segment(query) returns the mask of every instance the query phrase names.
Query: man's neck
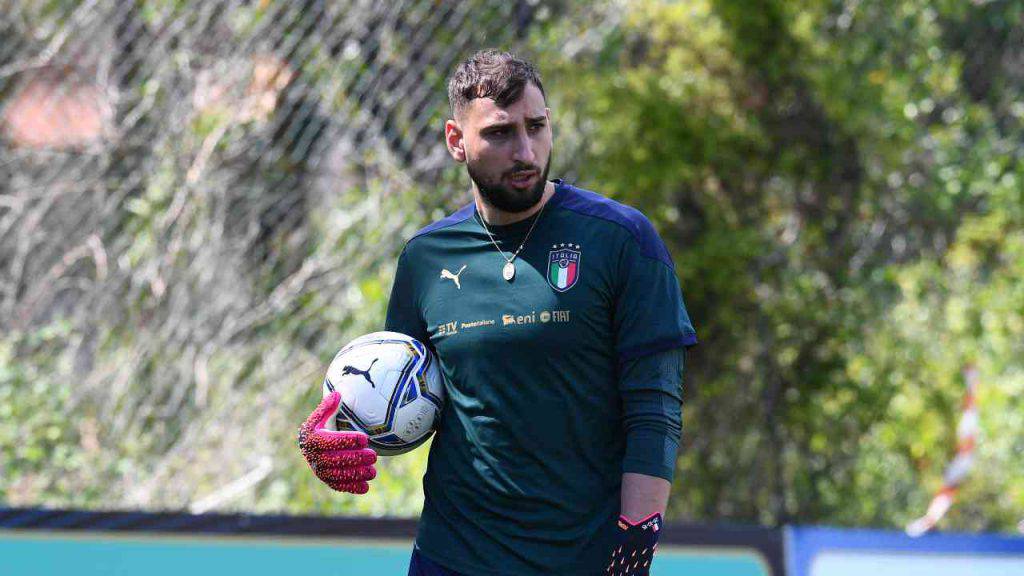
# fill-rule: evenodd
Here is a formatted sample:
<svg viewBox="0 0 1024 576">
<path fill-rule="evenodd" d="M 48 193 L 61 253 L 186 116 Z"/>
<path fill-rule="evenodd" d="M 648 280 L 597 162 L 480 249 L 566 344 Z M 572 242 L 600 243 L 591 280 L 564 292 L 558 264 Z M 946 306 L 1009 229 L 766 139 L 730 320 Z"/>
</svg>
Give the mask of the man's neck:
<svg viewBox="0 0 1024 576">
<path fill-rule="evenodd" d="M 546 182 L 544 191 L 540 200 L 533 206 L 525 211 L 515 213 L 503 211 L 488 204 L 484 201 L 474 183 L 473 188 L 473 195 L 477 211 L 488 225 L 495 225 L 499 226 L 512 224 L 529 218 L 542 209 L 544 205 L 548 202 L 555 192 L 555 186 L 552 181 Z"/>
</svg>

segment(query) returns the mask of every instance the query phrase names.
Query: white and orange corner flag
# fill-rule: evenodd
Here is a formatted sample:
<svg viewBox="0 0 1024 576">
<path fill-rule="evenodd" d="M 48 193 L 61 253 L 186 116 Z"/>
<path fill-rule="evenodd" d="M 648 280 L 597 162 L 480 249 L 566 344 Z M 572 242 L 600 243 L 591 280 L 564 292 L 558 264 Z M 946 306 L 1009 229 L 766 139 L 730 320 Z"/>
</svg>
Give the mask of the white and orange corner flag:
<svg viewBox="0 0 1024 576">
<path fill-rule="evenodd" d="M 924 516 L 913 521 L 906 528 L 906 533 L 913 537 L 921 536 L 930 530 L 942 519 L 953 503 L 956 493 L 973 466 L 975 449 L 979 430 L 979 417 L 976 399 L 979 377 L 977 369 L 972 365 L 967 365 L 964 370 L 966 390 L 957 431 L 957 448 L 956 455 L 946 468 L 941 488 L 933 498 Z"/>
</svg>

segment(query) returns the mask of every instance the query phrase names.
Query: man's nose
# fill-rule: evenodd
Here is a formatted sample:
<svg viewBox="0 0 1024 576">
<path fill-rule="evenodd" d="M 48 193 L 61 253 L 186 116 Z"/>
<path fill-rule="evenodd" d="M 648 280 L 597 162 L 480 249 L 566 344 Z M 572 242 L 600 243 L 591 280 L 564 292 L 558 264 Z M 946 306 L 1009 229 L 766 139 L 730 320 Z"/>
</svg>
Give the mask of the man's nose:
<svg viewBox="0 0 1024 576">
<path fill-rule="evenodd" d="M 522 132 L 517 135 L 513 159 L 518 162 L 534 165 L 536 158 L 533 149 L 533 142 L 527 133 Z"/>
</svg>

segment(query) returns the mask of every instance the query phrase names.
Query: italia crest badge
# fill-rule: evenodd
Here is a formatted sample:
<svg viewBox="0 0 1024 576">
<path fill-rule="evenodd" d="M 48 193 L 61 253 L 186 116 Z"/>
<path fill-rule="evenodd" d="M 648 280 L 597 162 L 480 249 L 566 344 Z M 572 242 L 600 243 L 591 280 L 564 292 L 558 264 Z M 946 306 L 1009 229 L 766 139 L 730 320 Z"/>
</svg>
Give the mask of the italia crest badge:
<svg viewBox="0 0 1024 576">
<path fill-rule="evenodd" d="M 548 283 L 555 290 L 559 292 L 566 292 L 576 284 L 579 278 L 581 253 L 579 245 L 568 243 L 553 246 L 549 254 L 549 264 L 547 274 Z"/>
</svg>

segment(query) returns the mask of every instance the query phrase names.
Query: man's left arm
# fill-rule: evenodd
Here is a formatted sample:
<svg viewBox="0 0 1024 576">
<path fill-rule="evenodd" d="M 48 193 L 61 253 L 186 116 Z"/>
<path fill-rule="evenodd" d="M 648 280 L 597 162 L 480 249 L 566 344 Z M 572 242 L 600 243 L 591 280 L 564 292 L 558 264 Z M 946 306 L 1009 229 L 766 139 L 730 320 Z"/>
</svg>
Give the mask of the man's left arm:
<svg viewBox="0 0 1024 576">
<path fill-rule="evenodd" d="M 644 356 L 625 362 L 620 375 L 620 392 L 623 408 L 623 426 L 626 439 L 621 496 L 621 513 L 627 520 L 638 521 L 657 513 L 664 514 L 675 469 L 675 463 L 681 436 L 681 418 L 682 388 L 685 354 L 681 347 Z"/>
<path fill-rule="evenodd" d="M 620 390 L 623 406 L 623 424 L 626 443 L 621 491 L 620 517 L 618 523 L 619 541 L 610 558 L 606 574 L 646 574 L 655 552 L 662 519 L 669 495 L 681 433 L 682 377 L 685 351 L 680 348 L 655 353 L 625 362 L 620 375 Z"/>
<path fill-rule="evenodd" d="M 605 572 L 609 575 L 629 574 L 646 576 L 653 557 L 674 472 L 681 431 L 682 378 L 685 350 L 698 342 L 686 309 L 674 266 L 666 247 L 648 220 L 639 216 L 634 219 L 633 237 L 624 244 L 619 256 L 614 315 L 615 340 L 618 357 L 618 386 L 622 404 L 625 440 L 620 515 L 618 521 L 619 539 Z"/>
</svg>

